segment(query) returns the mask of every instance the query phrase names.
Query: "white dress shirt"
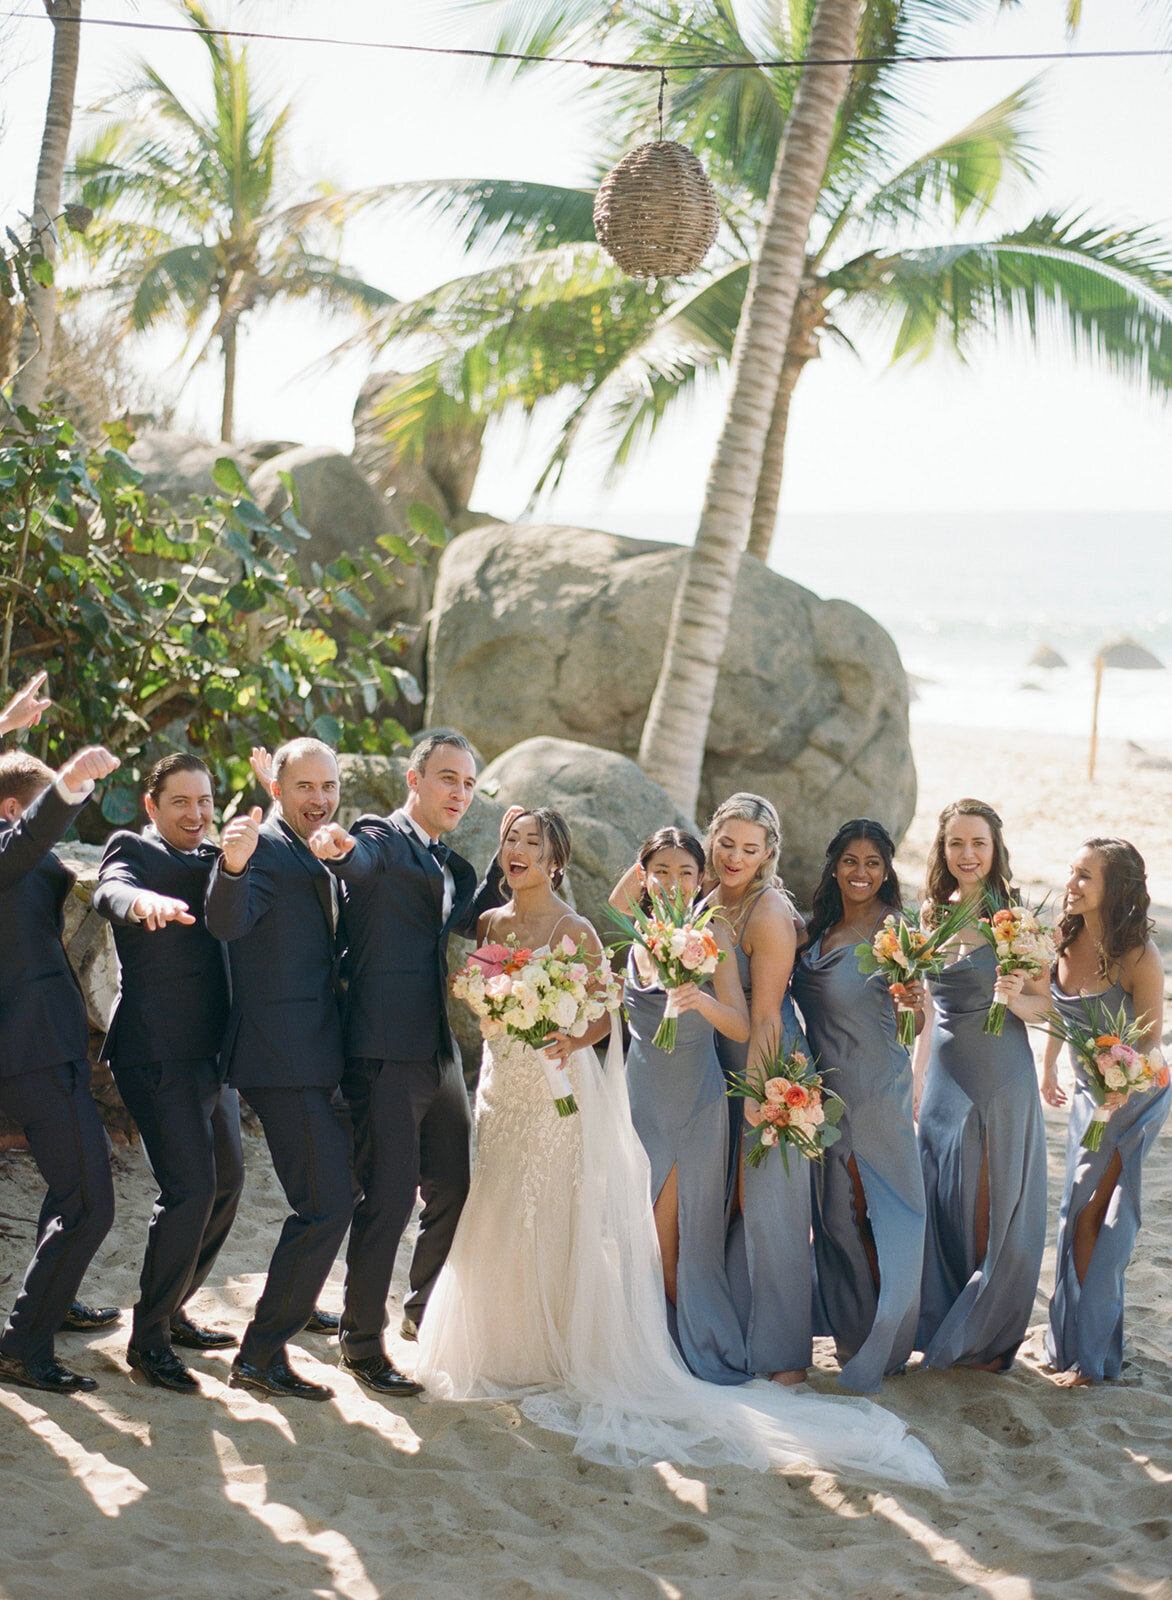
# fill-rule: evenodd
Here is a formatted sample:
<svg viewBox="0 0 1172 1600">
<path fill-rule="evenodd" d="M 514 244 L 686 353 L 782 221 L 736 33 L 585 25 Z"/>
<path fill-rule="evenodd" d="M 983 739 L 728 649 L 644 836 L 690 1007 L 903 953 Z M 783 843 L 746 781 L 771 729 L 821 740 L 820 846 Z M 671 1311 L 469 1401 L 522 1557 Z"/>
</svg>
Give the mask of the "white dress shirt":
<svg viewBox="0 0 1172 1600">
<path fill-rule="evenodd" d="M 455 896 L 455 888 L 454 877 L 446 861 L 442 868 L 444 884 L 443 905 L 443 919 L 445 924 L 451 914 Z M 425 848 L 429 849 L 434 840 L 410 815 L 404 813 L 406 819 Z"/>
</svg>

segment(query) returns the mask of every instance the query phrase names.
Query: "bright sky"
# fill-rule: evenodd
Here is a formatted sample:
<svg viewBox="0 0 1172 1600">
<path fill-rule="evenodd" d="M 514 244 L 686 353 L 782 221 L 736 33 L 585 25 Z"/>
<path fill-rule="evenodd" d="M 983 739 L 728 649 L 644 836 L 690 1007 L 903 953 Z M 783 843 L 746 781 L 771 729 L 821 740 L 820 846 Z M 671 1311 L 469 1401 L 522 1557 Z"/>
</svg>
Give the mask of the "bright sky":
<svg viewBox="0 0 1172 1600">
<path fill-rule="evenodd" d="M 1172 412 L 1118 381 L 1057 354 L 988 346 L 964 369 L 949 357 L 891 370 L 881 342 L 866 341 L 862 361 L 833 349 L 804 375 L 792 412 L 783 507 L 791 511 L 1060 510 L 1172 510 Z M 349 187 L 428 177 L 488 176 L 581 182 L 589 162 L 588 73 L 566 68 L 516 83 L 501 77 L 486 84 L 481 66 L 447 58 L 356 48 L 257 44 L 253 50 L 274 93 L 297 102 L 291 143 L 298 172 Z M 1070 61 L 1050 67 L 1036 121 L 1043 176 L 1031 196 L 1006 208 L 989 232 L 1047 208 L 1084 210 L 1093 219 L 1157 225 L 1172 239 L 1172 60 Z M 348 330 L 301 309 L 269 313 L 242 342 L 238 410 L 240 436 L 288 438 L 351 447 L 351 406 L 370 361 L 363 356 L 305 377 L 304 370 Z M 696 513 L 721 419 L 722 394 L 714 391 L 679 413 L 612 494 L 601 490 L 599 461 L 586 458 L 568 478 L 549 512 Z M 0 23 L 0 221 L 12 221 L 30 203 L 48 79 L 50 32 L 40 0 L 0 0 L 22 19 Z M 408 43 L 485 43 L 483 19 L 452 20 L 446 6 L 410 0 L 256 0 L 212 9 L 240 27 Z M 347 234 L 346 258 L 370 280 L 403 297 L 469 269 L 440 226 L 398 213 L 361 221 Z M 84 32 L 78 105 L 90 105 L 119 82 L 141 52 L 184 94 L 200 92 L 203 49 L 194 39 L 95 27 Z M 925 70 L 923 147 L 959 127 L 1032 75 L 1026 63 L 936 65 Z M 956 31 L 958 53 L 1065 49 L 1062 0 L 1030 0 L 1006 15 L 990 0 L 985 21 Z M 474 502 L 505 515 L 518 515 L 541 462 L 539 435 L 519 425 L 492 439 Z M 1077 49 L 1152 48 L 1169 41 L 1162 9 L 1136 0 L 1086 0 Z M 207 433 L 219 415 L 215 369 L 189 383 L 181 419 Z M 87 17 L 173 22 L 164 0 L 85 0 Z M 144 364 L 164 369 L 177 344 L 156 335 L 140 352 Z"/>
</svg>

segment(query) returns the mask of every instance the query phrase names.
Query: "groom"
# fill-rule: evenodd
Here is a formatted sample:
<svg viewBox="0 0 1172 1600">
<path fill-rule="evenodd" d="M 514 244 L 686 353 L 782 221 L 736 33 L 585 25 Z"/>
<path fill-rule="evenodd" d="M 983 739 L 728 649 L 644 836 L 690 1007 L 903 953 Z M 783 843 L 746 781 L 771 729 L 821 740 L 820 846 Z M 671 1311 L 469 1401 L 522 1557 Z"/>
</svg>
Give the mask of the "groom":
<svg viewBox="0 0 1172 1600">
<path fill-rule="evenodd" d="M 344 885 L 349 984 L 345 1013 L 345 1069 L 342 1086 L 354 1124 L 356 1176 L 364 1194 L 353 1216 L 347 1259 L 347 1280 L 340 1334 L 343 1365 L 374 1392 L 389 1395 L 416 1393 L 420 1387 L 398 1373 L 383 1351 L 386 1308 L 398 1244 L 419 1189 L 424 1203 L 411 1269 L 403 1332 L 412 1337 L 449 1250 L 469 1186 L 471 1117 L 459 1060 L 446 1017 L 447 941 L 452 930 L 474 936 L 478 915 L 501 899 L 495 863 L 478 893 L 474 868 L 439 839 L 461 821 L 476 789 L 475 757 L 465 737 L 442 731 L 422 739 L 409 760 L 406 803 L 388 817 L 362 816 L 349 833 L 332 823 L 312 834 L 309 846 Z"/>
</svg>

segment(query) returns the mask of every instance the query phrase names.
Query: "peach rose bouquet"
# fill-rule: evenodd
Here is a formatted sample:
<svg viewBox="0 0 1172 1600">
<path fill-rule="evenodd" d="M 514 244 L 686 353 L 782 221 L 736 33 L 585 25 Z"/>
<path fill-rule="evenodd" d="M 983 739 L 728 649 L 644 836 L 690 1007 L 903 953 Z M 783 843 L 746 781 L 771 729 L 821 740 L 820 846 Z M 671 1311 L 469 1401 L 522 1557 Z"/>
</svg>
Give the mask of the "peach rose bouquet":
<svg viewBox="0 0 1172 1600">
<path fill-rule="evenodd" d="M 712 906 L 697 914 L 681 892 L 670 896 L 652 885 L 649 890 L 652 908 L 649 913 L 636 906 L 629 915 L 610 907 L 610 915 L 622 928 L 630 943 L 645 952 L 655 979 L 668 992 L 664 1016 L 653 1038 L 653 1045 L 667 1052 L 673 1051 L 676 1046 L 678 1013 L 674 1005 L 673 991 L 689 983 L 701 983 L 715 972 L 725 953 L 707 926 L 714 913 Z"/>
<path fill-rule="evenodd" d="M 1086 1000 L 1086 1024 L 1074 1020 L 1055 1010 L 1046 1014 L 1047 1033 L 1069 1045 L 1083 1072 L 1085 1084 L 1097 1105 L 1080 1145 L 1094 1152 L 1101 1148 L 1104 1129 L 1112 1114 L 1134 1094 L 1163 1089 L 1169 1084 L 1169 1071 L 1158 1048 L 1147 1054 L 1136 1048 L 1147 1027 L 1146 1019 L 1130 1020 L 1122 1006 L 1115 1014 Z"/>
<path fill-rule="evenodd" d="M 1052 930 L 1042 922 L 1036 912 L 1023 904 L 996 909 L 989 918 L 981 918 L 977 929 L 994 950 L 999 974 L 1022 972 L 1031 978 L 1048 972 L 1057 956 Z M 1003 1002 L 994 1000 L 983 1024 L 983 1032 L 994 1035 L 1002 1034 L 1006 1008 Z"/>
<path fill-rule="evenodd" d="M 745 1100 L 744 1118 L 757 1137 L 745 1151 L 745 1164 L 755 1167 L 765 1161 L 771 1149 L 779 1146 L 788 1175 L 788 1147 L 794 1148 L 804 1158 L 815 1160 L 841 1137 L 837 1125 L 846 1107 L 842 1099 L 827 1088 L 810 1058 L 800 1048 L 786 1052 L 779 1047 L 770 1055 L 765 1055 L 754 1072 L 731 1076 L 728 1096 Z"/>
</svg>

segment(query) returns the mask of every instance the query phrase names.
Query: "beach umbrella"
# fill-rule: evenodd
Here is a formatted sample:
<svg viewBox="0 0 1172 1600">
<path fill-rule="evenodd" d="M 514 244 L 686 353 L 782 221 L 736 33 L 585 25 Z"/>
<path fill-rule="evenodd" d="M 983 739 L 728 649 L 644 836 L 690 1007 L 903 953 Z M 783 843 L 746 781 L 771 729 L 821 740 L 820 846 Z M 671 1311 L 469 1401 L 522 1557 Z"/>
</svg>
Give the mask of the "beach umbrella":
<svg viewBox="0 0 1172 1600">
<path fill-rule="evenodd" d="M 1088 768 L 1088 779 L 1093 780 L 1097 754 L 1098 716 L 1103 674 L 1106 668 L 1129 670 L 1164 670 L 1164 664 L 1155 654 L 1129 636 L 1124 635 L 1103 643 L 1094 657 L 1094 678 L 1092 720 Z"/>
<path fill-rule="evenodd" d="M 1053 647 L 1042 642 L 1035 650 L 1029 659 L 1028 666 L 1047 670 L 1065 668 L 1068 664 L 1063 656 Z"/>
</svg>

